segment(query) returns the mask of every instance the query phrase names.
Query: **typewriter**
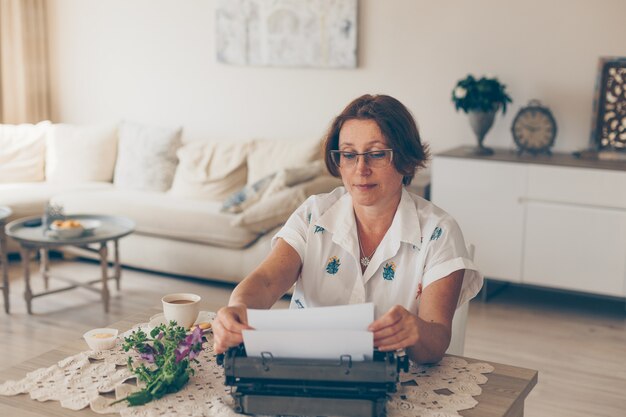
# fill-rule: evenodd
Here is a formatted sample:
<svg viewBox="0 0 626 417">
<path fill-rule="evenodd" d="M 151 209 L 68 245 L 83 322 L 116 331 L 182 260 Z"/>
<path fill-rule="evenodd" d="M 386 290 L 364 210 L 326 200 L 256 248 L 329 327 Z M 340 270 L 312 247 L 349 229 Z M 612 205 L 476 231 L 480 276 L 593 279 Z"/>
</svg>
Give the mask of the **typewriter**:
<svg viewBox="0 0 626 417">
<path fill-rule="evenodd" d="M 269 353 L 264 353 L 259 357 L 247 357 L 244 346 L 240 345 L 230 349 L 223 355 L 218 356 L 218 363 L 223 364 L 226 385 L 231 386 L 231 393 L 235 401 L 235 412 L 247 414 L 277 415 L 328 416 L 361 417 L 366 416 L 377 417 L 386 416 L 386 406 L 387 394 L 395 391 L 401 370 L 408 371 L 408 357 L 403 353 L 374 351 L 372 361 L 353 361 L 349 355 L 343 355 L 336 360 L 316 359 L 295 359 L 275 358 Z"/>
</svg>

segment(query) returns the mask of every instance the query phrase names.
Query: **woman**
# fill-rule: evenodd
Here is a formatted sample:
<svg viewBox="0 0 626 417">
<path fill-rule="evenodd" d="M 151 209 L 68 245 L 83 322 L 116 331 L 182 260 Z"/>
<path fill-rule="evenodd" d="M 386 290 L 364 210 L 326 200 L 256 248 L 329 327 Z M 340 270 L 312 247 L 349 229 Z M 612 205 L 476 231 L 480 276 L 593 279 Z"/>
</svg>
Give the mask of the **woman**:
<svg viewBox="0 0 626 417">
<path fill-rule="evenodd" d="M 219 353 L 242 342 L 241 330 L 251 328 L 247 325 L 246 308 L 268 309 L 296 283 L 290 307 L 298 308 L 374 302 L 377 319 L 368 327 L 374 336 L 374 344 L 381 352 L 405 348 L 411 360 L 418 363 L 433 363 L 442 358 L 450 342 L 452 320 L 456 307 L 472 298 L 482 286 L 482 278 L 468 257 L 462 234 L 456 222 L 438 207 L 404 189 L 411 181 L 417 168 L 424 166 L 428 158 L 427 147 L 422 144 L 415 121 L 406 107 L 393 97 L 365 95 L 351 102 L 333 122 L 325 139 L 325 162 L 330 173 L 341 178 L 344 185 L 327 194 L 310 197 L 289 219 L 272 240 L 273 249 L 264 262 L 236 287 L 231 296 L 228 307 L 220 309 L 213 324 L 215 349 Z"/>
</svg>

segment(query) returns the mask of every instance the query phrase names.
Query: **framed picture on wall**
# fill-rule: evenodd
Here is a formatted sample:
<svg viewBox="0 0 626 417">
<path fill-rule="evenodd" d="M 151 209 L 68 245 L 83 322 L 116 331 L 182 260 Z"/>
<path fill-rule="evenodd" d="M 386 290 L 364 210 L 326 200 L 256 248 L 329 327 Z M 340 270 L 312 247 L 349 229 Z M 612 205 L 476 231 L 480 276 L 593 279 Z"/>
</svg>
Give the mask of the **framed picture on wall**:
<svg viewBox="0 0 626 417">
<path fill-rule="evenodd" d="M 233 65 L 287 67 L 343 68 L 357 68 L 357 0 L 218 0 L 216 8 L 216 50 L 218 62 Z"/>
<path fill-rule="evenodd" d="M 599 61 L 597 78 L 595 90 L 591 138 L 591 148 L 599 151 L 607 151 L 626 152 L 626 57 L 602 57 Z"/>
</svg>

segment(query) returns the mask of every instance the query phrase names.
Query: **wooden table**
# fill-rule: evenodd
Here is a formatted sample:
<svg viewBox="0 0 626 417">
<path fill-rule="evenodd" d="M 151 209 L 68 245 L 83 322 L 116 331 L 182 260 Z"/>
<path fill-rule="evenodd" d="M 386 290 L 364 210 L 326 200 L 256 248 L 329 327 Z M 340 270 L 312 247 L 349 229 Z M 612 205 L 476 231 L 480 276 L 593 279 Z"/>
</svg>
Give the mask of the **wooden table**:
<svg viewBox="0 0 626 417">
<path fill-rule="evenodd" d="M 538 371 L 463 357 L 467 362 L 487 362 L 495 367 L 494 373 L 486 374 L 488 382 L 481 386 L 482 394 L 473 398 L 479 402 L 475 408 L 459 412 L 464 417 L 520 417 L 524 415 L 524 401 L 537 382 Z M 27 394 L 11 397 L 0 396 L 0 415 L 15 417 L 84 416 L 101 416 L 93 412 L 89 408 L 77 411 L 62 408 L 58 402 L 52 401 L 41 403 L 30 399 Z M 83 339 L 79 339 L 32 359 L 23 362 L 16 366 L 0 371 L 0 383 L 10 379 L 17 380 L 23 378 L 26 373 L 42 367 L 48 367 L 62 359 L 88 349 Z M 124 331 L 141 322 L 147 322 L 150 316 L 163 311 L 159 308 L 152 308 L 141 313 L 136 314 L 109 326 Z"/>
<path fill-rule="evenodd" d="M 32 298 L 63 292 L 77 288 L 82 288 L 97 292 L 101 295 L 104 311 L 108 314 L 110 294 L 108 287 L 108 280 L 116 280 L 116 290 L 120 290 L 121 267 L 120 263 L 118 240 L 134 232 L 135 224 L 132 220 L 119 216 L 97 215 L 72 215 L 72 219 L 80 221 L 96 221 L 101 225 L 95 229 L 78 236 L 69 238 L 60 238 L 50 234 L 48 227 L 42 223 L 39 216 L 28 217 L 16 220 L 6 225 L 6 233 L 20 244 L 20 253 L 23 265 L 25 290 L 24 295 L 28 314 L 32 314 Z M 64 246 L 71 246 L 99 254 L 101 269 L 101 276 L 96 279 L 83 283 L 70 278 L 49 274 L 48 250 Z M 38 250 L 40 254 L 40 272 L 44 281 L 45 292 L 33 293 L 30 283 L 30 265 L 31 253 Z M 109 277 L 108 248 L 108 242 L 112 242 L 114 250 L 113 275 Z M 66 282 L 67 286 L 49 291 L 49 277 Z M 38 226 L 29 225 L 29 222 L 39 222 Z M 92 286 L 97 283 L 101 284 L 99 289 Z M 96 245 L 95 249 L 89 245 Z"/>
<path fill-rule="evenodd" d="M 8 253 L 7 242 L 5 232 L 5 220 L 12 214 L 12 210 L 6 206 L 0 206 L 0 271 L 1 279 L 0 288 L 3 294 L 5 312 L 9 314 L 10 310 L 9 299 L 9 291 L 8 268 L 7 251 Z"/>
</svg>

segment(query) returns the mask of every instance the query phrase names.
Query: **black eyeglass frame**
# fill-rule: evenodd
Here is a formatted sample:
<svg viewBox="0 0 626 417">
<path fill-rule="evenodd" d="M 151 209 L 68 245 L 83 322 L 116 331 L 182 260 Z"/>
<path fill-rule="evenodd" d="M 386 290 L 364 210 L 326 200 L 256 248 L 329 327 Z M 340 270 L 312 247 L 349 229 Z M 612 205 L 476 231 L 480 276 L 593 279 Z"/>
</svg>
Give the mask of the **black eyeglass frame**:
<svg viewBox="0 0 626 417">
<path fill-rule="evenodd" d="M 341 156 L 341 155 L 346 153 L 354 155 L 356 159 L 354 165 L 355 167 L 358 162 L 358 156 L 363 156 L 366 165 L 370 167 L 370 161 L 372 161 L 370 154 L 381 152 L 389 152 L 390 157 L 388 162 L 386 166 L 390 165 L 393 160 L 393 149 L 389 148 L 385 149 L 381 149 L 368 151 L 361 153 L 345 151 L 337 150 L 333 150 L 329 151 L 332 161 L 338 168 L 342 168 L 337 158 L 332 155 L 337 155 Z"/>
</svg>

